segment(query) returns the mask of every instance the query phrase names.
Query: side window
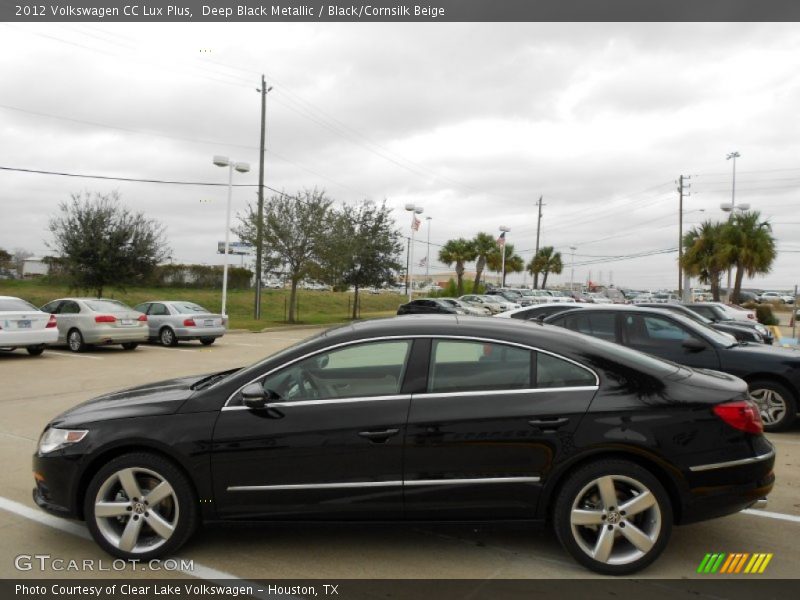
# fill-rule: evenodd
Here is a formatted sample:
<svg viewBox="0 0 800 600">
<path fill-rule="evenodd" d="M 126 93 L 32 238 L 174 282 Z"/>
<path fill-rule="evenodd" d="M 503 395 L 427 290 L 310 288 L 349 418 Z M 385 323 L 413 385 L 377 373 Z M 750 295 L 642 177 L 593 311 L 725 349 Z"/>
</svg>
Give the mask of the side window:
<svg viewBox="0 0 800 600">
<path fill-rule="evenodd" d="M 428 381 L 428 392 L 433 393 L 496 390 L 524 389 L 531 387 L 531 352 L 525 349 L 498 344 L 467 341 L 435 340 L 433 344 L 431 362 Z"/>
<path fill-rule="evenodd" d="M 133 310 L 143 313 L 147 314 L 147 312 L 149 305 L 148 303 L 143 303 L 137 305 L 133 307 Z"/>
<path fill-rule="evenodd" d="M 666 318 L 657 316 L 626 315 L 624 319 L 624 327 L 628 341 L 633 347 L 648 348 L 659 348 L 666 349 L 681 346 L 686 337 L 694 337 L 691 333 L 678 324 Z"/>
<path fill-rule="evenodd" d="M 703 306 L 695 307 L 693 310 L 702 316 L 707 318 L 711 320 L 714 320 L 718 318 L 717 316 L 711 308 Z"/>
<path fill-rule="evenodd" d="M 588 335 L 609 341 L 616 342 L 616 314 L 611 312 L 589 312 L 587 311 L 565 316 L 566 328 Z"/>
<path fill-rule="evenodd" d="M 263 380 L 263 389 L 276 401 L 291 401 L 380 396 L 399 394 L 411 345 L 409 340 L 357 344 L 315 355 L 272 374 Z"/>
<path fill-rule="evenodd" d="M 155 316 L 167 316 L 170 314 L 168 309 L 165 304 L 159 303 L 154 303 L 150 306 L 150 310 L 149 314 Z"/>
<path fill-rule="evenodd" d="M 586 369 L 563 359 L 545 353 L 537 352 L 536 388 L 550 388 L 596 386 L 597 382 L 594 374 Z"/>
<path fill-rule="evenodd" d="M 72 301 L 64 301 L 59 310 L 59 314 L 76 314 L 80 313 L 80 307 L 76 302 Z"/>
<path fill-rule="evenodd" d="M 43 312 L 53 314 L 57 314 L 59 306 L 61 303 L 61 301 L 53 301 L 43 306 L 40 310 Z"/>
</svg>

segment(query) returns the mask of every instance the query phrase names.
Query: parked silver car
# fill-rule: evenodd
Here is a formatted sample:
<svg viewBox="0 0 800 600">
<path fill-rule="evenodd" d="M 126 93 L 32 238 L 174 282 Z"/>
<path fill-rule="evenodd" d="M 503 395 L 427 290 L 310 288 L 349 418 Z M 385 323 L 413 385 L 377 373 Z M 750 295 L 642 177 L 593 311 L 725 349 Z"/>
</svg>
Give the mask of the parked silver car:
<svg viewBox="0 0 800 600">
<path fill-rule="evenodd" d="M 223 336 L 226 331 L 227 319 L 220 314 L 215 314 L 195 303 L 187 301 L 149 301 L 136 306 L 135 309 L 147 315 L 150 339 L 157 340 L 164 346 L 174 346 L 180 341 L 198 340 L 204 345 L 211 345 L 218 338 Z"/>
<path fill-rule="evenodd" d="M 465 304 L 476 307 L 485 308 L 491 314 L 497 314 L 502 312 L 505 310 L 504 306 L 501 302 L 494 300 L 494 297 L 475 294 L 462 295 L 458 299 Z"/>
<path fill-rule="evenodd" d="M 90 345 L 104 345 L 121 344 L 124 349 L 132 350 L 148 339 L 147 317 L 117 300 L 101 298 L 63 298 L 52 301 L 41 308 L 43 312 L 55 315 L 58 331 L 58 339 L 56 344 L 65 344 L 74 352 L 80 352 Z"/>
<path fill-rule="evenodd" d="M 477 306 L 455 298 L 441 298 L 439 299 L 454 307 L 462 310 L 465 314 L 473 316 L 489 316 L 491 313 L 489 309 L 481 306 Z"/>
</svg>

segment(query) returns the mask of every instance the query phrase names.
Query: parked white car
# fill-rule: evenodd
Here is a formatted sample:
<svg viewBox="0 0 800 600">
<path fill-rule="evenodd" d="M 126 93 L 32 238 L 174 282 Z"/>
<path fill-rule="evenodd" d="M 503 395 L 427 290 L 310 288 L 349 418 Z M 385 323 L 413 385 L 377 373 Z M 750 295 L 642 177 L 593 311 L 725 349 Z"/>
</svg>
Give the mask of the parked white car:
<svg viewBox="0 0 800 600">
<path fill-rule="evenodd" d="M 743 308 L 737 305 L 732 305 L 719 302 L 706 302 L 700 304 L 713 305 L 718 306 L 728 314 L 733 320 L 750 321 L 757 321 L 755 311 Z"/>
<path fill-rule="evenodd" d="M 795 300 L 793 296 L 779 292 L 773 291 L 766 291 L 758 296 L 757 300 L 759 303 L 768 302 L 774 303 L 793 304 Z"/>
<path fill-rule="evenodd" d="M 37 356 L 42 354 L 46 345 L 55 343 L 58 338 L 58 332 L 56 318 L 48 313 L 41 311 L 33 305 L 19 298 L 10 296 L 0 296 L 0 349 L 11 350 L 24 347 L 30 355 Z"/>
<path fill-rule="evenodd" d="M 591 292 L 587 294 L 589 298 L 591 298 L 592 302 L 596 304 L 613 304 L 613 301 L 603 294 L 599 293 Z"/>
</svg>

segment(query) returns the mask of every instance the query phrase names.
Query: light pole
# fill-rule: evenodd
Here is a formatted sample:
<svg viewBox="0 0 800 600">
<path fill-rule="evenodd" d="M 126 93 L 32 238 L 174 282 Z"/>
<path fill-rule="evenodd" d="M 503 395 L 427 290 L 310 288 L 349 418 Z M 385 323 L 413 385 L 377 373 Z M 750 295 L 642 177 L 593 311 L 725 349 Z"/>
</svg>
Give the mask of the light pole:
<svg viewBox="0 0 800 600">
<path fill-rule="evenodd" d="M 227 286 L 228 272 L 229 241 L 230 225 L 230 220 L 232 196 L 232 180 L 234 168 L 238 172 L 245 173 L 251 169 L 247 163 L 231 161 L 227 156 L 214 156 L 213 160 L 213 164 L 220 167 L 229 167 L 228 195 L 226 217 L 225 236 L 223 278 L 222 289 L 222 305 L 221 312 L 223 316 L 226 316 Z"/>
<path fill-rule="evenodd" d="M 726 155 L 726 160 L 732 160 L 732 197 L 730 203 L 724 203 L 720 206 L 723 211 L 730 212 L 729 220 L 732 220 L 734 213 L 736 209 L 735 198 L 736 163 L 736 159 L 741 156 L 738 150 L 730 153 Z M 731 296 L 731 275 L 732 271 L 729 267 L 727 278 L 727 286 L 726 290 L 727 296 L 727 301 L 730 303 L 732 299 Z M 750 205 L 742 205 L 745 207 L 739 210 L 747 210 Z"/>
<path fill-rule="evenodd" d="M 573 245 L 570 246 L 571 254 L 571 263 L 570 286 L 570 292 L 574 292 L 574 258 L 575 254 L 574 253 L 577 248 Z"/>
<path fill-rule="evenodd" d="M 411 231 L 411 236 L 409 250 L 409 265 L 407 275 L 409 280 L 408 293 L 408 300 L 411 301 L 413 296 L 413 264 L 414 242 L 415 233 L 419 228 L 420 222 L 415 215 L 422 214 L 423 208 L 410 203 L 405 205 L 405 210 L 406 210 L 412 213 Z"/>
<path fill-rule="evenodd" d="M 502 239 L 501 252 L 501 287 L 505 287 L 505 249 L 506 235 L 511 229 L 505 226 L 500 226 L 501 235 L 500 238 Z"/>
<path fill-rule="evenodd" d="M 430 283 L 429 281 L 430 259 L 430 237 L 431 223 L 432 217 L 426 216 L 425 218 L 428 224 L 427 231 L 427 241 L 426 264 L 426 283 Z"/>
</svg>

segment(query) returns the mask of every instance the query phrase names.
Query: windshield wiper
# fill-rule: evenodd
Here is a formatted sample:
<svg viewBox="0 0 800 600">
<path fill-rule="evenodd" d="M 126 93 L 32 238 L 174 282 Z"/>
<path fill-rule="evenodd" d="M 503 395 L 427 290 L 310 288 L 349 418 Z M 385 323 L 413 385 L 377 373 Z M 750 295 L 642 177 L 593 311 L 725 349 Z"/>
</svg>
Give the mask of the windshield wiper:
<svg viewBox="0 0 800 600">
<path fill-rule="evenodd" d="M 198 390 L 206 388 L 227 377 L 231 374 L 239 370 L 240 369 L 233 369 L 210 375 L 199 380 L 190 386 L 190 389 L 194 390 Z"/>
</svg>

